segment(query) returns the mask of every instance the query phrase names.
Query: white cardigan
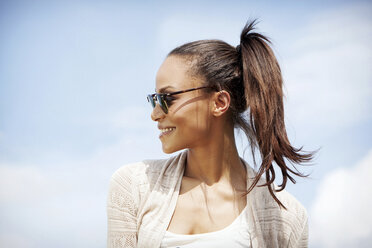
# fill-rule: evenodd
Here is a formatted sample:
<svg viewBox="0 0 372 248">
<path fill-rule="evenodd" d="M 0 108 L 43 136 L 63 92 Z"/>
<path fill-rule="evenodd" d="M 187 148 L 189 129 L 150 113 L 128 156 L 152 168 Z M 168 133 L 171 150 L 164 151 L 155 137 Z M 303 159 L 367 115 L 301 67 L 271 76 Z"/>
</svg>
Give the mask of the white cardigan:
<svg viewBox="0 0 372 248">
<path fill-rule="evenodd" d="M 156 160 L 148 160 L 123 166 L 114 173 L 110 182 L 107 205 L 108 227 L 107 244 L 109 248 L 130 247 L 158 248 L 160 245 L 175 208 L 183 175 L 188 149 L 168 159 Z M 274 200 L 266 187 L 255 187 L 247 196 L 247 210 L 245 215 L 248 225 L 246 229 L 251 238 L 251 247 L 258 248 L 267 247 L 271 248 L 280 247 L 308 247 L 308 221 L 306 209 L 291 195 L 284 190 L 275 194 L 288 210 L 281 209 Z M 247 169 L 248 177 L 247 189 L 256 173 L 243 159 Z M 266 183 L 262 178 L 257 185 Z"/>
</svg>

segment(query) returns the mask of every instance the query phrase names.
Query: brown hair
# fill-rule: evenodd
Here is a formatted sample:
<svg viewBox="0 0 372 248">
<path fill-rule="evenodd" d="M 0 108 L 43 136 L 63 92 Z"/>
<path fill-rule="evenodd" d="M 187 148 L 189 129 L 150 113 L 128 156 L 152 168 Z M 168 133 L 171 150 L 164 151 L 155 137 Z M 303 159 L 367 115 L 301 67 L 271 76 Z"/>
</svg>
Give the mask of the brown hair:
<svg viewBox="0 0 372 248">
<path fill-rule="evenodd" d="M 222 90 L 226 90 L 231 96 L 231 102 L 229 110 L 235 127 L 240 128 L 244 131 L 250 143 L 255 165 L 255 149 L 258 148 L 261 156 L 261 164 L 257 174 L 248 190 L 248 194 L 255 187 L 264 173 L 266 177 L 266 183 L 258 186 L 267 186 L 271 195 L 280 206 L 285 207 L 274 194 L 273 190 L 278 192 L 284 189 L 289 178 L 293 183 L 297 183 L 290 173 L 302 177 L 308 176 L 290 168 L 286 165 L 286 160 L 293 164 L 308 162 L 313 158 L 314 152 L 304 153 L 301 148 L 297 149 L 290 144 L 286 132 L 284 120 L 283 95 L 282 86 L 283 82 L 280 68 L 272 50 L 269 46 L 270 42 L 268 38 L 261 34 L 254 32 L 255 20 L 246 24 L 241 33 L 240 44 L 236 48 L 220 40 L 203 40 L 187 43 L 171 51 L 168 56 L 172 55 L 186 57 L 194 62 L 190 71 L 204 78 L 207 85 Z M 278 189 L 273 189 L 272 184 L 276 178 L 273 163 L 277 164 L 281 171 L 283 180 Z"/>
</svg>

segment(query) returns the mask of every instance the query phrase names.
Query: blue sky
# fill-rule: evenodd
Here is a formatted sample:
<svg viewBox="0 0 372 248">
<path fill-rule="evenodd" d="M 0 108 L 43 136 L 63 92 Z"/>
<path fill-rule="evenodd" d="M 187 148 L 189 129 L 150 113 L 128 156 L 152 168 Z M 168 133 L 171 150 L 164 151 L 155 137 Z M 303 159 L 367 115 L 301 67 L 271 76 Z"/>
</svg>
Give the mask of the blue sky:
<svg viewBox="0 0 372 248">
<path fill-rule="evenodd" d="M 366 195 L 371 194 L 372 138 L 372 106 L 370 100 L 372 96 L 372 31 L 371 4 L 367 1 L 242 1 L 183 1 L 134 2 L 122 1 L 0 1 L 0 219 L 0 247 L 101 247 L 105 245 L 106 233 L 105 205 L 108 182 L 112 173 L 124 164 L 150 158 L 169 157 L 162 153 L 156 125 L 150 118 L 151 108 L 144 97 L 154 90 L 156 71 L 168 52 L 176 46 L 192 40 L 218 38 L 237 46 L 240 32 L 246 21 L 251 18 L 259 18 L 258 30 L 270 37 L 283 72 L 286 96 L 286 122 L 291 142 L 308 150 L 321 148 L 312 167 L 302 170 L 311 173 L 311 179 L 298 179 L 298 184 L 287 188 L 307 207 L 310 217 L 310 247 L 360 247 L 371 242 L 372 228 L 371 202 Z M 345 220 L 340 218 L 346 211 L 351 218 Z M 359 227 L 349 231 L 348 226 Z"/>
</svg>

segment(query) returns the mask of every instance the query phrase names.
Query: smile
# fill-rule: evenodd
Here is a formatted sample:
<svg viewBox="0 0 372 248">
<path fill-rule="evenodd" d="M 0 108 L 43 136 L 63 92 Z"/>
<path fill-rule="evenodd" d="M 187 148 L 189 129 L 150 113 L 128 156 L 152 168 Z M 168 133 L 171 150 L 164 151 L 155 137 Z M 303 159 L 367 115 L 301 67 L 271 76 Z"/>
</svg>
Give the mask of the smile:
<svg viewBox="0 0 372 248">
<path fill-rule="evenodd" d="M 177 128 L 174 127 L 170 127 L 168 128 L 160 129 L 160 133 L 159 138 L 161 137 L 169 134 Z"/>
</svg>

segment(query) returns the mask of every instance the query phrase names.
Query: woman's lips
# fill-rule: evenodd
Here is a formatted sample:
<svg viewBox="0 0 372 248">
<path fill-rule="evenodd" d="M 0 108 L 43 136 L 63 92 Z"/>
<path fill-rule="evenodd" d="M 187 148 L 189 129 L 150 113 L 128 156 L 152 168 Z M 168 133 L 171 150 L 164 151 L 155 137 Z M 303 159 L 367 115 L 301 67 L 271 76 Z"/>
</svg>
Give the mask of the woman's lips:
<svg viewBox="0 0 372 248">
<path fill-rule="evenodd" d="M 173 127 L 167 127 L 169 128 L 160 129 L 160 133 L 159 138 L 160 138 L 171 133 L 172 132 L 177 128 Z"/>
</svg>

